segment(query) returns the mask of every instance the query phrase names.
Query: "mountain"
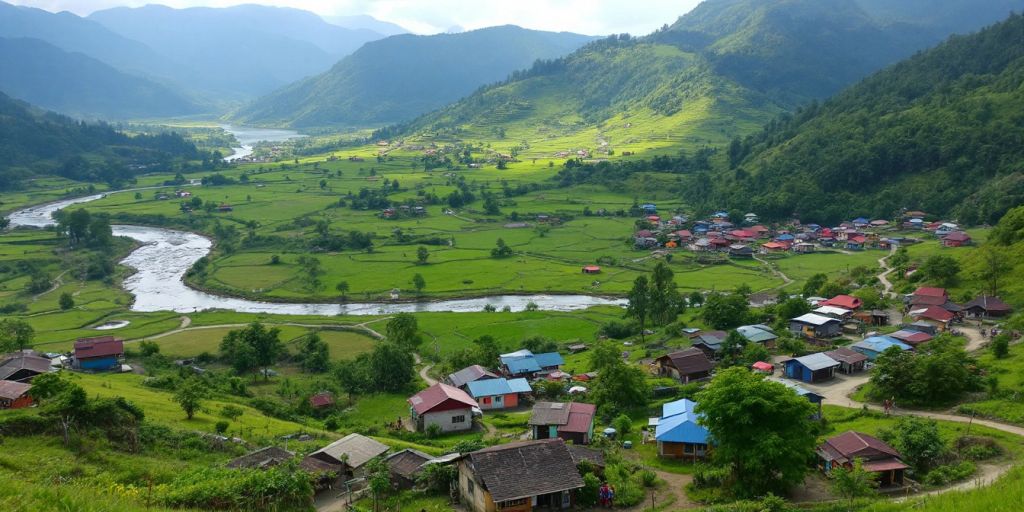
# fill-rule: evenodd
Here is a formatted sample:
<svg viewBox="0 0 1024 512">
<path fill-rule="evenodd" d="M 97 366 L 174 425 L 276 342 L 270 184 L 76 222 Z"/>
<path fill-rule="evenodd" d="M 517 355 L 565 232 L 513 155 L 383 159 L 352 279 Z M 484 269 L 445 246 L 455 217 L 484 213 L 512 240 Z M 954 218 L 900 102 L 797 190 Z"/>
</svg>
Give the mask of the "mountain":
<svg viewBox="0 0 1024 512">
<path fill-rule="evenodd" d="M 202 110 L 196 103 L 168 87 L 144 78 L 127 74 L 93 58 L 79 53 L 66 52 L 44 41 L 26 38 L 10 39 L 0 38 L 0 59 L 4 64 L 0 69 L 0 90 L 12 96 L 42 107 L 78 117 L 112 119 L 155 117 L 170 117 L 197 113 Z"/>
<path fill-rule="evenodd" d="M 857 0 L 707 0 L 672 25 L 643 38 L 616 37 L 590 44 L 563 58 L 544 63 L 404 125 L 378 132 L 384 138 L 424 135 L 455 134 L 462 139 L 503 135 L 515 141 L 529 140 L 541 157 L 549 146 L 562 151 L 582 147 L 642 151 L 721 143 L 736 135 L 751 133 L 776 113 L 831 94 L 869 74 L 948 35 L 944 28 L 925 22 L 900 22 L 883 13 L 867 11 Z M 977 5 L 976 15 L 962 27 L 973 27 L 978 18 L 1002 19 L 1006 13 L 998 6 Z M 939 10 L 944 6 L 962 4 L 964 0 L 932 0 L 928 12 Z M 956 22 L 942 16 L 944 25 Z"/>
<path fill-rule="evenodd" d="M 172 163 L 183 160 L 196 160 L 207 157 L 179 135 L 169 133 L 128 135 L 104 123 L 84 123 L 62 115 L 42 111 L 0 93 L 0 191 L 14 190 L 22 187 L 27 179 L 39 176 L 55 175 L 82 181 L 121 184 L 140 172 L 146 172 L 158 165 L 165 170 L 173 170 Z"/>
<path fill-rule="evenodd" d="M 351 15 L 349 16 L 334 16 L 324 17 L 324 20 L 335 25 L 350 29 L 364 29 L 376 32 L 385 36 L 390 36 L 408 33 L 409 31 L 396 24 L 380 20 L 368 15 Z"/>
<path fill-rule="evenodd" d="M 462 33 L 427 36 L 400 35 L 369 43 L 339 62 L 326 72 L 283 88 L 248 105 L 235 115 L 235 121 L 256 124 L 278 124 L 299 127 L 335 125 L 361 126 L 406 120 L 456 100 L 483 85 L 504 78 L 512 71 L 528 66 L 538 59 L 549 59 L 568 53 L 594 38 L 576 34 L 535 31 L 513 26 L 500 26 Z"/>
<path fill-rule="evenodd" d="M 879 72 L 819 106 L 815 105 L 770 123 L 762 133 L 734 142 L 730 151 L 734 169 L 718 180 L 709 201 L 719 204 L 740 205 L 768 218 L 787 217 L 795 212 L 802 218 L 824 223 L 861 216 L 891 218 L 902 208 L 955 217 L 965 224 L 994 223 L 1011 207 L 1024 203 L 1024 82 L 1024 17 L 1015 14 L 1003 22 L 972 35 L 954 37 L 939 46 Z"/>
<path fill-rule="evenodd" d="M 40 9 L 16 6 L 0 1 L 0 38 L 33 38 L 45 41 L 65 51 L 83 53 L 121 70 L 159 76 L 171 74 L 176 65 L 169 62 L 167 58 L 145 45 L 117 34 L 98 23 L 84 19 L 67 12 L 53 13 Z"/>
<path fill-rule="evenodd" d="M 173 77 L 178 81 L 219 97 L 245 99 L 260 95 L 304 77 L 325 71 L 340 58 L 350 53 L 365 43 L 383 37 L 380 33 L 364 29 L 349 29 L 330 24 L 312 13 L 296 9 L 251 5 L 242 5 L 225 8 L 197 8 L 178 9 L 157 5 L 149 5 L 138 8 L 121 7 L 94 12 L 89 19 L 124 37 L 143 43 L 173 61 L 187 63 L 187 68 Z"/>
</svg>

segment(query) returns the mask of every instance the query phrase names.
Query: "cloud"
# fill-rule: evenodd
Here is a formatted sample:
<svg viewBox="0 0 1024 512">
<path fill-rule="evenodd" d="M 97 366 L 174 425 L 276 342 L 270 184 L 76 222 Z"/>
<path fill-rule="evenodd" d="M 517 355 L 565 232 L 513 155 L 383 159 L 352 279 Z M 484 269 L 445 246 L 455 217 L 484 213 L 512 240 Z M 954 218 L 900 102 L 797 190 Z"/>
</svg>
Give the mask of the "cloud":
<svg viewBox="0 0 1024 512">
<path fill-rule="evenodd" d="M 638 36 L 648 33 L 686 13 L 698 4 L 701 0 L 635 0 L 627 2 L 620 0 L 258 0 L 252 3 L 292 7 L 312 11 L 322 15 L 344 15 L 367 14 L 379 19 L 396 23 L 416 33 L 428 34 L 442 32 L 453 26 L 460 26 L 470 30 L 498 25 L 513 24 L 528 28 L 555 31 L 568 31 L 596 35 L 628 32 Z M 83 16 L 99 10 L 120 6 L 136 7 L 155 2 L 151 0 L 9 0 L 16 4 L 36 7 L 55 12 L 66 10 Z M 225 7 L 241 3 L 245 0 L 162 0 L 164 4 L 178 8 L 198 6 Z"/>
</svg>

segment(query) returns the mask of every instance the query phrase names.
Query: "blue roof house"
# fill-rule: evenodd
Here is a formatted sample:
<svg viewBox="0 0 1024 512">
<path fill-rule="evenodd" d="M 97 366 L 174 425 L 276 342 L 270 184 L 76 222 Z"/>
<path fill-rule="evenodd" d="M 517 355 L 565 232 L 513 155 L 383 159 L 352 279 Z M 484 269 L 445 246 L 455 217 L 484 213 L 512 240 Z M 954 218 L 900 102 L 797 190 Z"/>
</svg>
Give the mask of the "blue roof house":
<svg viewBox="0 0 1024 512">
<path fill-rule="evenodd" d="M 532 377 L 538 374 L 545 374 L 559 369 L 560 366 L 564 364 L 564 360 L 560 354 L 555 352 L 535 354 L 526 349 L 506 354 L 502 354 L 499 358 L 504 372 L 508 377 Z"/>
<path fill-rule="evenodd" d="M 884 351 L 894 346 L 904 351 L 913 350 L 911 346 L 889 336 L 873 336 L 850 345 L 851 349 L 867 356 L 870 360 L 874 360 Z"/>
<path fill-rule="evenodd" d="M 685 459 L 694 460 L 703 459 L 708 455 L 709 433 L 705 427 L 699 424 L 699 417 L 694 411 L 696 403 L 686 399 L 668 403 L 663 406 L 663 416 L 658 419 L 655 433 L 655 437 L 658 447 L 658 453 L 660 457 Z"/>
<path fill-rule="evenodd" d="M 501 378 L 474 381 L 466 384 L 468 394 L 475 400 L 481 410 L 487 410 L 513 408 L 519 406 L 519 394 L 530 393 L 532 389 L 526 379 L 522 378 L 510 379 Z"/>
<path fill-rule="evenodd" d="M 810 383 L 830 379 L 834 377 L 835 371 L 841 364 L 823 353 L 815 353 L 784 361 L 785 369 L 784 373 L 786 377 Z"/>
</svg>

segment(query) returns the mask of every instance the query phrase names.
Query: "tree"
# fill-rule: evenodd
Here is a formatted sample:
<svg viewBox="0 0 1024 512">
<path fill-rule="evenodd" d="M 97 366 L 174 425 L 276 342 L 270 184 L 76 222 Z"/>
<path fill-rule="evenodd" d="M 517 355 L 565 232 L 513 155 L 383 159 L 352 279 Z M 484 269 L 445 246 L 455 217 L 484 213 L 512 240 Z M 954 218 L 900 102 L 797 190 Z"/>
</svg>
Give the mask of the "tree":
<svg viewBox="0 0 1024 512">
<path fill-rule="evenodd" d="M 417 293 L 417 294 L 421 294 L 426 285 L 426 282 L 422 275 L 417 272 L 413 277 L 412 281 Z"/>
<path fill-rule="evenodd" d="M 284 351 L 284 347 L 279 338 L 280 329 L 276 328 L 266 329 L 260 322 L 254 322 L 245 328 L 231 331 L 223 338 L 220 348 L 221 355 L 232 367 L 236 373 L 242 373 L 253 372 L 254 377 L 260 369 L 265 378 L 269 377 L 267 370 L 269 366 L 273 365 Z"/>
<path fill-rule="evenodd" d="M 863 460 L 857 457 L 853 462 L 853 468 L 848 468 L 834 466 L 830 474 L 832 488 L 835 493 L 849 500 L 848 510 L 852 512 L 854 500 L 859 497 L 871 496 L 878 484 L 874 474 L 863 469 Z"/>
<path fill-rule="evenodd" d="M 185 413 L 188 420 L 191 420 L 196 412 L 201 408 L 202 402 L 208 395 L 208 391 L 206 385 L 198 378 L 189 378 L 180 384 L 172 398 L 182 409 Z"/>
<path fill-rule="evenodd" d="M 422 343 L 423 339 L 419 332 L 417 319 L 414 315 L 407 313 L 399 313 L 390 319 L 386 325 L 386 338 L 409 352 L 415 352 Z"/>
<path fill-rule="evenodd" d="M 934 255 L 929 257 L 924 261 L 919 269 L 926 279 L 939 285 L 948 287 L 954 284 L 960 271 L 960 265 L 957 259 L 950 256 L 942 255 Z"/>
<path fill-rule="evenodd" d="M 650 311 L 650 294 L 647 277 L 641 275 L 636 278 L 633 286 L 628 295 L 628 304 L 626 310 L 626 316 L 634 318 L 639 323 L 641 337 L 641 341 L 645 342 L 644 337 L 645 323 Z"/>
<path fill-rule="evenodd" d="M 323 372 L 327 370 L 330 364 L 329 347 L 320 337 L 318 333 L 314 332 L 305 337 L 301 346 L 301 351 L 299 355 L 302 369 L 309 372 Z"/>
<path fill-rule="evenodd" d="M 1010 335 L 1004 332 L 994 337 L 991 343 L 991 349 L 995 358 L 1000 359 L 1006 358 L 1009 354 L 1009 349 Z"/>
<path fill-rule="evenodd" d="M 748 309 L 748 300 L 741 295 L 733 294 L 726 295 L 715 293 L 708 296 L 701 310 L 700 315 L 703 320 L 715 329 L 727 329 L 741 324 L 746 320 Z"/>
<path fill-rule="evenodd" d="M 60 295 L 59 300 L 59 305 L 62 310 L 68 310 L 74 307 L 75 305 L 74 299 L 70 293 L 65 292 Z"/>
<path fill-rule="evenodd" d="M 704 300 L 704 295 L 698 291 L 694 291 L 689 294 L 688 301 L 689 305 L 695 307 L 699 307 L 703 304 Z"/>
<path fill-rule="evenodd" d="M 607 413 L 612 414 L 617 412 L 642 409 L 646 408 L 650 395 L 650 390 L 644 372 L 636 366 L 625 363 L 621 358 L 599 370 L 598 378 L 593 386 L 591 395 L 595 403 Z"/>
<path fill-rule="evenodd" d="M 650 292 L 651 296 L 649 303 L 651 320 L 657 325 L 665 325 L 673 321 L 682 311 L 685 304 L 677 290 L 677 286 L 674 280 L 674 274 L 664 261 L 658 262 L 652 272 Z"/>
<path fill-rule="evenodd" d="M 424 246 L 419 246 L 417 250 L 417 263 L 421 265 L 426 265 L 430 254 L 428 249 Z"/>
<path fill-rule="evenodd" d="M 366 466 L 366 478 L 368 482 L 368 486 L 371 492 L 373 500 L 373 511 L 378 512 L 383 508 L 381 504 L 382 500 L 391 489 L 390 471 L 389 467 L 381 457 L 376 457 L 368 462 Z"/>
<path fill-rule="evenodd" d="M 802 289 L 802 294 L 805 298 L 808 297 L 817 296 L 821 288 L 828 280 L 828 275 L 821 273 L 812 276 L 806 281 Z"/>
<path fill-rule="evenodd" d="M 311 293 L 319 290 L 324 286 L 320 278 L 325 272 L 322 267 L 319 258 L 304 255 L 299 257 L 297 261 L 301 265 L 302 276 L 305 286 Z"/>
<path fill-rule="evenodd" d="M 976 276 L 985 283 L 987 293 L 994 296 L 998 296 L 1001 286 L 1001 282 L 1013 268 L 1010 262 L 1010 258 L 1006 249 L 992 244 L 984 244 L 977 253 L 977 265 Z"/>
<path fill-rule="evenodd" d="M 946 446 L 940 435 L 937 421 L 913 416 L 902 416 L 897 421 L 896 425 L 890 430 L 883 431 L 880 436 L 891 443 L 915 469 L 919 473 L 924 473 L 946 453 Z"/>
<path fill-rule="evenodd" d="M 346 300 L 348 291 L 350 290 L 350 286 L 348 281 L 341 281 L 337 283 L 335 288 L 341 295 L 342 300 Z"/>
<path fill-rule="evenodd" d="M 597 342 L 590 352 L 589 362 L 592 370 L 599 373 L 608 368 L 620 362 L 622 358 L 618 349 L 614 344 L 607 342 Z"/>
<path fill-rule="evenodd" d="M 790 297 L 776 306 L 776 315 L 780 322 L 788 322 L 789 319 L 797 317 L 809 312 L 811 309 L 807 301 L 802 297 Z"/>
<path fill-rule="evenodd" d="M 749 497 L 762 496 L 768 492 L 781 493 L 794 484 L 801 482 L 808 470 L 807 461 L 813 459 L 816 442 L 816 429 L 811 418 L 815 411 L 811 403 L 780 383 L 769 381 L 743 368 L 729 368 L 719 372 L 711 382 L 696 395 L 696 412 L 716 443 L 712 456 L 716 463 L 730 466 L 733 475 L 732 490 L 738 495 Z"/>
<path fill-rule="evenodd" d="M 18 350 L 23 350 L 30 347 L 35 334 L 34 328 L 29 324 L 23 320 L 14 318 L 10 318 L 0 320 L 0 353 Z"/>
<path fill-rule="evenodd" d="M 354 401 L 354 396 L 368 390 L 369 384 L 369 377 L 366 365 L 357 360 L 346 360 L 337 364 L 334 371 L 334 376 L 340 386 L 348 395 L 350 405 Z"/>
<path fill-rule="evenodd" d="M 492 249 L 491 254 L 492 258 L 503 258 L 513 255 L 513 250 L 505 242 L 502 238 L 498 238 L 496 242 L 496 247 Z"/>
<path fill-rule="evenodd" d="M 395 392 L 405 391 L 414 378 L 414 359 L 410 352 L 392 342 L 382 342 L 377 344 L 368 359 L 369 368 L 368 375 L 372 376 L 372 382 L 376 391 Z"/>
</svg>

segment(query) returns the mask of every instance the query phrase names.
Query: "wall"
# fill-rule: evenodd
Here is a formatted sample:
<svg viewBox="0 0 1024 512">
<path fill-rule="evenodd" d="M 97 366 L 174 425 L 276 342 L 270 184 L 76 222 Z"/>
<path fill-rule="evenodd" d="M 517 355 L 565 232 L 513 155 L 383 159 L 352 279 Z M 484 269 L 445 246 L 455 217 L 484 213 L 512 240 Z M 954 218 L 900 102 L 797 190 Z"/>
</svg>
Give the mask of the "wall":
<svg viewBox="0 0 1024 512">
<path fill-rule="evenodd" d="M 428 412 L 422 416 L 423 429 L 425 430 L 432 424 L 436 424 L 445 432 L 468 430 L 472 427 L 472 411 L 469 407 L 464 409 L 455 409 L 438 412 Z M 453 423 L 452 418 L 456 416 L 465 416 L 465 421 L 458 423 Z"/>
</svg>

